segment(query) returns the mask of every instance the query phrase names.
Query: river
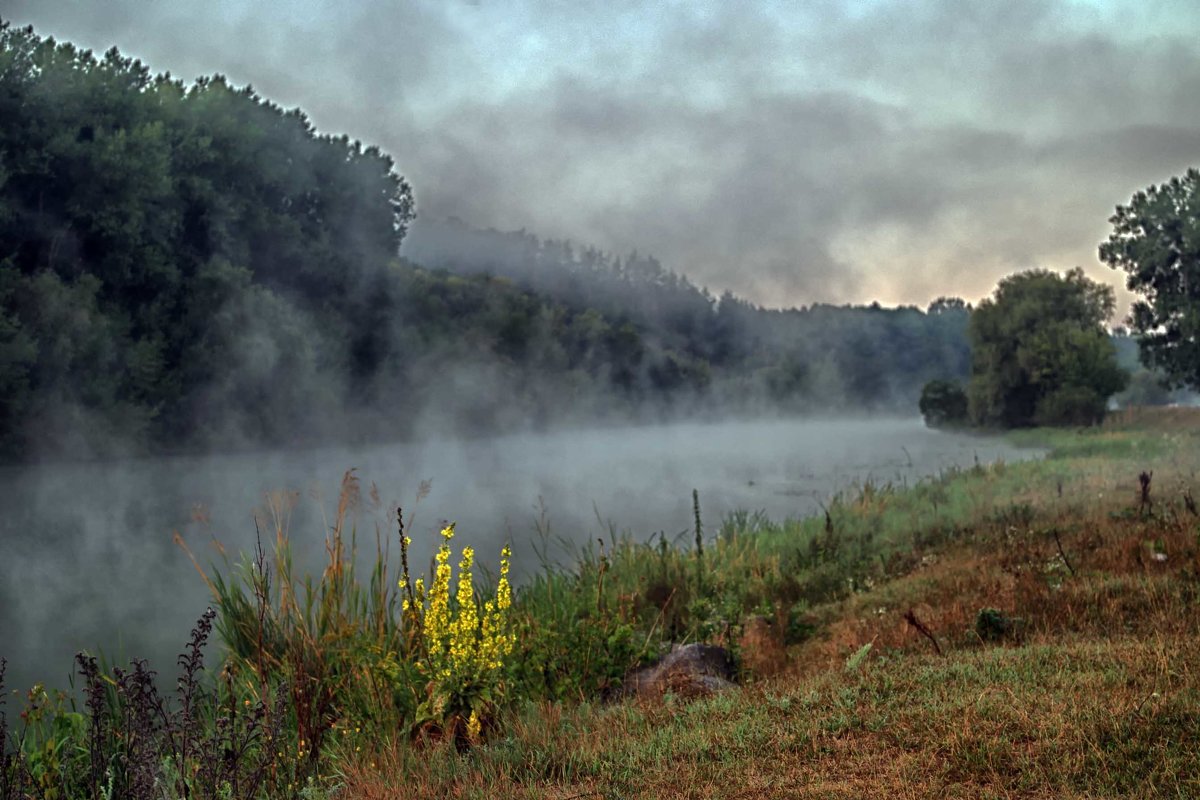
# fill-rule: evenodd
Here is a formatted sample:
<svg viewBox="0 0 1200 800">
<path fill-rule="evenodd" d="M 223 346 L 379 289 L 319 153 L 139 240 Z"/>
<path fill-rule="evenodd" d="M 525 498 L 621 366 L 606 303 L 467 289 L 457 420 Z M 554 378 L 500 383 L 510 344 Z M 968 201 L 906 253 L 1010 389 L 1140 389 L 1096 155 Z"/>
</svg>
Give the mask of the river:
<svg viewBox="0 0 1200 800">
<path fill-rule="evenodd" d="M 734 509 L 763 510 L 774 519 L 811 514 L 835 492 L 868 481 L 908 484 L 950 467 L 1037 456 L 999 440 L 929 431 L 917 420 L 864 419 L 694 423 L 369 447 L 13 467 L 0 472 L 0 655 L 9 659 L 8 688 L 26 688 L 36 680 L 65 687 L 75 651 L 101 649 L 113 662 L 144 655 L 164 674 L 173 674 L 175 656 L 208 601 L 207 588 L 174 538 L 177 532 L 202 562 L 218 559 L 214 540 L 234 554 L 254 547 L 254 514 L 271 490 L 297 492 L 290 530 L 298 562 L 316 566 L 344 472 L 353 467 L 361 480 L 364 502 L 356 522 L 360 541 L 373 551 L 377 524 L 383 536 L 395 536 L 392 520 L 397 502 L 413 514 L 414 564 L 427 564 L 442 520 L 456 520 L 459 544 L 473 544 L 484 558 L 493 558 L 504 538 L 512 539 L 516 575 L 536 562 L 530 546 L 540 515 L 554 536 L 577 543 L 618 530 L 644 540 L 662 530 L 670 537 L 692 527 L 692 488 L 698 489 L 706 530 L 714 533 L 722 517 Z M 418 504 L 413 501 L 423 480 L 433 487 Z M 379 508 L 370 510 L 371 484 L 378 488 Z"/>
</svg>

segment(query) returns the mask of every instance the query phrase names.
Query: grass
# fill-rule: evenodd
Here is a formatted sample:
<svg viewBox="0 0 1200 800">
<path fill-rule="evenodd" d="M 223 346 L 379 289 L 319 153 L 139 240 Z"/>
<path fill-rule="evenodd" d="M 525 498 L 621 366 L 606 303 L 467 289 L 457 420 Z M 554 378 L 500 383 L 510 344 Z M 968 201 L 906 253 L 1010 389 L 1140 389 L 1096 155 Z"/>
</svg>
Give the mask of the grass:
<svg viewBox="0 0 1200 800">
<path fill-rule="evenodd" d="M 409 796 L 482 797 L 494 796 L 561 797 L 593 792 L 600 797 L 793 797 L 996 796 L 1093 797 L 1097 796 L 1192 797 L 1200 788 L 1194 766 L 1200 736 L 1191 721 L 1198 699 L 1193 675 L 1176 673 L 1168 665 L 1194 663 L 1197 649 L 1162 640 L 1137 641 L 1123 638 L 1102 644 L 1083 642 L 974 650 L 946 660 L 921 654 L 886 657 L 855 673 L 834 669 L 803 680 L 783 676 L 688 704 L 626 705 L 608 708 L 529 708 L 515 718 L 509 738 L 451 760 L 434 753 L 394 755 L 363 776 L 354 796 L 388 798 L 405 788 Z"/>
<path fill-rule="evenodd" d="M 246 738 L 243 775 L 255 777 L 256 798 L 527 797 L 1200 797 L 1199 675 L 1200 523 L 1190 502 L 1200 464 L 1200 413 L 1173 409 L 1115 415 L 1100 430 L 1025 430 L 1012 439 L 1049 449 L 1046 459 L 952 470 L 912 485 L 865 483 L 831 498 L 823 515 L 778 523 L 753 514 L 733 514 L 708 535 L 698 513 L 696 542 L 640 541 L 614 535 L 579 550 L 569 570 L 546 565 L 516 590 L 510 620 L 517 645 L 488 694 L 486 726 L 477 740 L 438 734 L 415 710 L 435 691 L 417 668 L 419 637 L 400 613 L 389 549 L 379 533 L 375 568 L 361 585 L 352 570 L 357 482 L 346 479 L 322 576 L 293 576 L 285 525 L 275 527 L 275 553 L 210 576 L 219 605 L 217 628 L 229 648 L 219 676 L 191 688 L 208 714 L 192 738 L 208 747 L 222 708 L 254 707 L 256 730 L 270 731 L 283 763 Z M 738 655 L 743 686 L 711 697 L 616 701 L 627 671 L 683 640 L 723 643 Z M 1 782 L 37 757 L 28 746 L 75 744 L 75 786 L 98 774 L 83 752 L 87 715 L 56 740 L 26 723 L 0 772 Z M 1153 471 L 1149 506 L 1142 505 L 1137 474 Z M 118 732 L 120 717 L 104 711 L 102 730 Z M 162 705 L 163 720 L 180 720 L 182 712 Z M 36 796 L 6 789 L 0 781 L 0 798 Z M 188 796 L 188 782 L 176 779 L 174 796 Z"/>
</svg>

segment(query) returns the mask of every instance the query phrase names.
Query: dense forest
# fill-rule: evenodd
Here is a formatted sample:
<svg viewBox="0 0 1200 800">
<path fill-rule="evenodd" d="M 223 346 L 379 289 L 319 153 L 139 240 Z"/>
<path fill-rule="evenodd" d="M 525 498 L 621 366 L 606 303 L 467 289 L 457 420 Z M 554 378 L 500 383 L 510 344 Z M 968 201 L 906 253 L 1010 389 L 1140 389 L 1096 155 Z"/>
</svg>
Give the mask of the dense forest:
<svg viewBox="0 0 1200 800">
<path fill-rule="evenodd" d="M 727 413 L 913 410 L 921 385 L 933 378 L 963 378 L 969 369 L 966 304 L 944 299 L 927 309 L 825 306 L 783 310 L 762 309 L 726 293 L 718 298 L 646 256 L 620 257 L 527 234 L 474 230 L 462 223 L 416 220 L 414 191 L 379 148 L 318 132 L 300 110 L 286 110 L 218 75 L 186 83 L 111 50 L 101 56 L 6 25 L 0 28 L 0 453 L 5 459 L 99 455 L 410 437 L 448 429 L 471 433 L 568 423 Z"/>
</svg>

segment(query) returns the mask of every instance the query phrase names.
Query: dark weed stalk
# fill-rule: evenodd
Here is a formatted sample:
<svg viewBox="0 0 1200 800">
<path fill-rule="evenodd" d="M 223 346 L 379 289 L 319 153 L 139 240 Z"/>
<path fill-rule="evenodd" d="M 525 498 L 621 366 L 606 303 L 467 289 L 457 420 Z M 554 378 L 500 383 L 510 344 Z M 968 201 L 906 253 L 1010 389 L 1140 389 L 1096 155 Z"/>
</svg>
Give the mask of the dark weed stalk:
<svg viewBox="0 0 1200 800">
<path fill-rule="evenodd" d="M 186 770 L 193 760 L 199 756 L 196 744 L 200 739 L 202 720 L 200 716 L 202 698 L 200 690 L 200 677 L 203 670 L 203 649 L 211 633 L 216 612 L 209 606 L 192 629 L 190 641 L 185 650 L 178 658 L 177 662 L 181 670 L 177 685 L 177 693 L 180 705 L 175 724 L 168 726 L 170 743 L 177 764 L 181 770 Z M 185 776 L 182 780 L 181 792 L 185 799 L 191 797 Z"/>
<path fill-rule="evenodd" d="M 90 719 L 88 743 L 90 766 L 89 786 L 92 797 L 100 797 L 101 782 L 104 774 L 106 742 L 105 737 L 105 721 L 108 715 L 108 693 L 100 674 L 96 658 L 81 652 L 76 655 L 79 671 L 84 680 L 85 703 Z"/>
<path fill-rule="evenodd" d="M 609 560 L 605 551 L 605 546 L 604 539 L 598 539 L 599 545 L 599 558 L 597 568 L 597 586 L 596 607 L 597 613 L 603 614 L 605 606 L 604 599 L 604 588 L 605 576 L 609 568 Z"/>
<path fill-rule="evenodd" d="M 1054 527 L 1051 531 L 1059 553 L 1060 557 L 1067 568 L 1071 576 L 1074 577 L 1076 573 L 1074 568 L 1068 559 L 1060 539 L 1058 528 Z"/>
<path fill-rule="evenodd" d="M 904 618 L 906 622 L 917 630 L 931 642 L 938 655 L 943 655 L 943 652 L 935 636 L 916 616 L 913 610 L 911 609 L 904 614 Z"/>
<path fill-rule="evenodd" d="M 409 538 L 406 533 L 402 507 L 397 507 L 396 516 L 400 542 L 401 576 L 399 585 L 403 593 L 402 602 L 402 625 L 401 633 L 404 638 L 404 644 L 411 653 L 421 646 L 420 628 L 421 622 L 421 615 L 411 577 L 409 562 Z"/>
<path fill-rule="evenodd" d="M 169 721 L 164 704 L 154 685 L 155 672 L 149 669 L 144 660 L 133 659 L 130 672 L 114 666 L 111 679 L 115 685 L 116 708 L 109 711 L 113 736 L 109 747 L 112 751 L 111 757 L 102 757 L 101 761 L 112 765 L 113 796 L 127 797 L 133 800 L 150 800 L 155 797 L 155 788 L 159 771 L 162 742 L 160 734 L 169 729 Z"/>
<path fill-rule="evenodd" d="M 8 731 L 5 711 L 4 678 L 7 664 L 6 659 L 0 657 L 0 800 L 19 800 L 27 796 L 29 776 L 26 765 L 19 747 L 15 748 L 13 753 L 8 753 Z"/>
</svg>

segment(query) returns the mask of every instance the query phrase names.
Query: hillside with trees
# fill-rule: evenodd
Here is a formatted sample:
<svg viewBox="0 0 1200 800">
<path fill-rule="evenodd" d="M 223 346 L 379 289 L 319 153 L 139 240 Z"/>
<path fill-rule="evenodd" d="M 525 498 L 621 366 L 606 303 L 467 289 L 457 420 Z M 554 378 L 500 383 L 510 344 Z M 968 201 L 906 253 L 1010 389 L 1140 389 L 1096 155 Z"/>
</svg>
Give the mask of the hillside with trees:
<svg viewBox="0 0 1200 800">
<path fill-rule="evenodd" d="M 726 413 L 911 410 L 926 380 L 966 376 L 968 308 L 960 301 L 940 301 L 929 309 L 824 306 L 782 310 L 761 309 L 728 293 L 718 298 L 646 256 L 621 257 L 532 236 L 431 224 L 400 253 L 416 215 L 415 194 L 388 154 L 350 138 L 319 133 L 300 110 L 286 110 L 218 75 L 185 83 L 111 50 L 101 56 L 6 25 L 0 29 L 0 454 L 7 459 L 66 457 L 410 437 L 436 428 L 472 433 L 572 423 Z"/>
<path fill-rule="evenodd" d="M 455 274 L 498 276 L 574 307 L 595 309 L 607 318 L 626 321 L 686 364 L 698 365 L 711 376 L 710 395 L 722 406 L 810 411 L 836 407 L 911 413 L 922 385 L 929 379 L 966 377 L 971 359 L 965 333 L 971 307 L 959 298 L 939 298 L 926 309 L 817 304 L 800 308 L 766 309 L 726 292 L 717 297 L 650 257 L 632 252 L 625 257 L 559 240 L 544 240 L 526 231 L 477 230 L 458 220 L 421 220 L 405 240 L 402 252 L 413 261 Z"/>
</svg>

